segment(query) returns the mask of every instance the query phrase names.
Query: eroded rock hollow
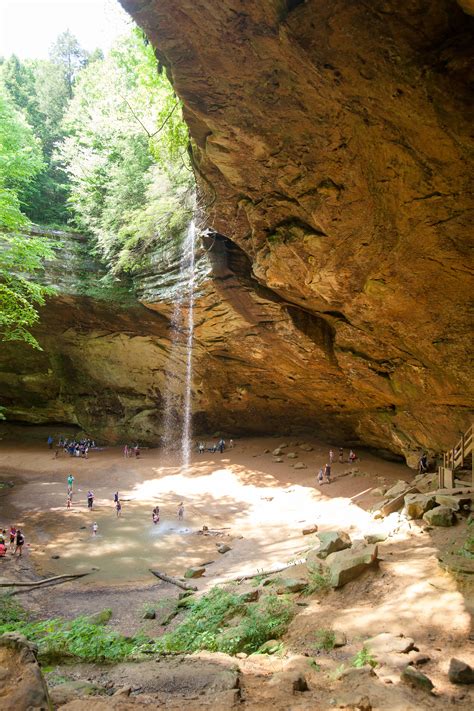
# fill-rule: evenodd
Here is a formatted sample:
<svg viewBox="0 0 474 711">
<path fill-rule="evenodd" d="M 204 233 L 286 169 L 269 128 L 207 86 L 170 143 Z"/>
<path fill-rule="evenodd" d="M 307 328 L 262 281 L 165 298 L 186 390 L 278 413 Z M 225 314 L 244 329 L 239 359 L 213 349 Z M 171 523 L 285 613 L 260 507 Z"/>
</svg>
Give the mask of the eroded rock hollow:
<svg viewBox="0 0 474 711">
<path fill-rule="evenodd" d="M 210 231 L 200 250 L 195 340 L 193 408 L 195 431 L 274 432 L 310 430 L 340 442 L 357 441 L 412 457 L 422 447 L 434 451 L 450 446 L 470 420 L 473 397 L 469 360 L 471 343 L 469 301 L 472 290 L 469 231 L 472 185 L 470 181 L 469 80 L 472 23 L 467 2 L 415 0 L 401 4 L 390 0 L 365 3 L 346 0 L 120 0 L 146 32 L 182 101 L 192 140 L 192 156 Z M 155 271 L 136 280 L 142 305 L 105 304 L 76 294 L 54 298 L 43 312 L 42 335 L 45 352 L 25 356 L 29 375 L 15 373 L 20 346 L 2 347 L 3 380 L 10 383 L 6 404 L 13 419 L 74 422 L 112 440 L 131 435 L 154 443 L 160 434 L 166 362 L 170 351 L 168 326 L 177 267 L 177 255 L 165 254 L 154 259 Z"/>
</svg>

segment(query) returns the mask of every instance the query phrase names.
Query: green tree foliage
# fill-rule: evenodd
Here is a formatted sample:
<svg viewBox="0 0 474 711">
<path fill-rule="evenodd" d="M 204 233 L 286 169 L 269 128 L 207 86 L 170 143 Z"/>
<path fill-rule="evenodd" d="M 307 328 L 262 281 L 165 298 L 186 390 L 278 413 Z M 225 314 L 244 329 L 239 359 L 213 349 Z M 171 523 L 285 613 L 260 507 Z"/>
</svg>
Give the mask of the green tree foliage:
<svg viewBox="0 0 474 711">
<path fill-rule="evenodd" d="M 187 157 L 188 134 L 181 113 L 181 107 L 166 77 L 158 73 L 156 60 L 151 46 L 143 41 L 143 36 L 137 29 L 118 42 L 107 58 L 92 61 L 79 75 L 65 123 L 68 134 L 59 150 L 62 161 L 66 164 L 71 183 L 71 200 L 79 227 L 92 233 L 113 272 L 141 269 L 155 242 L 178 235 L 190 218 L 190 210 L 186 198 L 193 185 L 193 179 Z"/>
<path fill-rule="evenodd" d="M 21 209 L 20 195 L 23 188 L 43 167 L 40 145 L 25 117 L 13 104 L 4 87 L 0 83 L 0 238 L 2 243 L 0 253 L 0 336 L 5 340 L 23 340 L 34 346 L 39 347 L 35 338 L 30 334 L 29 329 L 38 320 L 37 305 L 43 304 L 48 289 L 31 280 L 30 276 L 40 268 L 44 259 L 53 257 L 53 253 L 49 244 L 41 238 L 23 236 L 20 231 L 27 227 L 28 221 Z"/>
<path fill-rule="evenodd" d="M 57 39 L 51 48 L 50 53 L 50 58 L 53 64 L 57 66 L 62 72 L 67 89 L 70 100 L 73 95 L 73 89 L 76 78 L 81 69 L 87 65 L 89 55 L 86 51 L 82 49 L 76 37 L 69 31 L 69 30 L 65 30 Z"/>
<path fill-rule="evenodd" d="M 21 197 L 25 212 L 33 221 L 43 225 L 58 224 L 66 224 L 71 216 L 67 202 L 69 194 L 69 182 L 63 166 L 54 155 L 56 147 L 64 138 L 63 120 L 78 73 L 88 60 L 88 55 L 80 46 L 76 38 L 68 31 L 59 36 L 51 49 L 49 61 L 40 60 L 22 62 L 14 55 L 4 62 L 1 68 L 0 76 L 16 107 L 23 111 L 36 136 L 41 141 L 44 163 L 43 170 L 39 172 L 23 186 Z"/>
</svg>

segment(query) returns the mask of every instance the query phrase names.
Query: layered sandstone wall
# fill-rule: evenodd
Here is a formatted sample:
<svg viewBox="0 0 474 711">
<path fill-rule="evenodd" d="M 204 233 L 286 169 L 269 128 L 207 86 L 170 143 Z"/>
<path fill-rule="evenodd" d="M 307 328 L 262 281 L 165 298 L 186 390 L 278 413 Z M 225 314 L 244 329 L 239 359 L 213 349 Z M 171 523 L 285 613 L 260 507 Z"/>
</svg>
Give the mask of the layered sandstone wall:
<svg viewBox="0 0 474 711">
<path fill-rule="evenodd" d="M 194 159 L 212 226 L 240 247 L 251 263 L 252 276 L 277 297 L 282 314 L 290 315 L 291 329 L 314 347 L 324 341 L 324 357 L 308 358 L 301 372 L 295 363 L 292 388 L 282 387 L 291 409 L 304 407 L 309 414 L 343 420 L 364 439 L 402 450 L 415 444 L 444 445 L 468 423 L 472 392 L 469 364 L 471 322 L 468 306 L 470 295 L 469 209 L 472 205 L 468 87 L 473 21 L 452 1 L 413 0 L 404 4 L 385 0 L 368 4 L 344 0 L 307 0 L 303 2 L 274 0 L 121 0 L 148 35 L 182 99 L 193 142 Z M 270 397 L 282 388 L 268 382 Z M 305 382 L 303 402 L 299 396 L 298 381 Z M 270 351 L 282 348 L 272 335 Z"/>
</svg>

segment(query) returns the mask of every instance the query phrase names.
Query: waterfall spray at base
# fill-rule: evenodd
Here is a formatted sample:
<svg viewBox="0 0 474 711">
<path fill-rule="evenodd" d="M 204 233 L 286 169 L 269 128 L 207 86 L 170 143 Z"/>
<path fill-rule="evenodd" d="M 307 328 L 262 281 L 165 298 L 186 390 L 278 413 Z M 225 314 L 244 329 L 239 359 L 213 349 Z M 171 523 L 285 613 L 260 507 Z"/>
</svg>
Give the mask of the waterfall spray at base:
<svg viewBox="0 0 474 711">
<path fill-rule="evenodd" d="M 166 449 L 176 449 L 176 445 L 180 443 L 181 464 L 187 466 L 190 460 L 192 431 L 192 393 L 193 359 L 194 304 L 195 294 L 195 238 L 196 228 L 194 219 L 190 222 L 182 248 L 182 255 L 180 261 L 180 284 L 186 284 L 185 288 L 176 299 L 170 325 L 172 342 L 167 373 L 165 389 L 163 442 Z"/>
</svg>

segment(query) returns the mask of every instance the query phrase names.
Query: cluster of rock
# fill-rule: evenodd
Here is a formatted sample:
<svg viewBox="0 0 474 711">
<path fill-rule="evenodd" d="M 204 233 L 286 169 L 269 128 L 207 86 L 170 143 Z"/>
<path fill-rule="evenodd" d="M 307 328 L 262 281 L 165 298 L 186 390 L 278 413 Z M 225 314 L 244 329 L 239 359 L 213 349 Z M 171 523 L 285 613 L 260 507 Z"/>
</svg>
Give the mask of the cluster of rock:
<svg viewBox="0 0 474 711">
<path fill-rule="evenodd" d="M 365 571 L 376 566 L 378 561 L 378 552 L 376 543 L 369 543 L 365 540 L 359 540 L 352 542 L 350 536 L 342 531 L 327 531 L 318 533 L 319 545 L 308 552 L 306 559 L 308 570 L 318 572 L 325 578 L 331 587 L 338 588 L 357 578 Z"/>
<path fill-rule="evenodd" d="M 272 458 L 273 463 L 281 463 L 285 462 L 284 455 L 286 456 L 286 460 L 290 460 L 288 465 L 298 470 L 307 469 L 307 464 L 301 461 L 295 462 L 291 461 L 298 459 L 298 453 L 294 451 L 285 452 L 283 451 L 289 447 L 297 447 L 304 452 L 310 452 L 314 450 L 313 446 L 305 442 L 291 442 L 290 445 L 286 443 L 282 443 L 271 452 L 273 459 Z M 266 449 L 264 453 L 270 453 L 270 450 Z"/>
<path fill-rule="evenodd" d="M 383 518 L 403 508 L 408 519 L 422 519 L 431 526 L 449 527 L 456 523 L 457 515 L 471 511 L 474 489 L 462 488 L 432 490 L 437 475 L 429 474 L 417 476 L 411 483 L 401 480 L 384 493 L 384 500 L 374 515 L 378 518 Z"/>
</svg>

